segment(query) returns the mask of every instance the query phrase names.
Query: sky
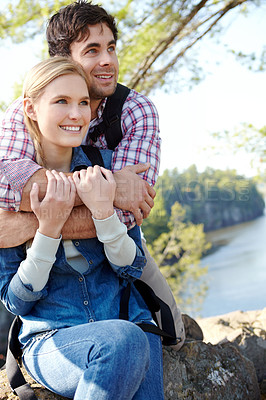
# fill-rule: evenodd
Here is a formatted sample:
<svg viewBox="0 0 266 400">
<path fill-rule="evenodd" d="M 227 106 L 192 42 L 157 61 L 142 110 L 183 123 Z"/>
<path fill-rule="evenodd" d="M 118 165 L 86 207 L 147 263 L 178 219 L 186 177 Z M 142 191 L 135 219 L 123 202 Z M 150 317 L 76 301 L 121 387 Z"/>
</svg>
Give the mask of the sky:
<svg viewBox="0 0 266 400">
<path fill-rule="evenodd" d="M 221 147 L 221 156 L 202 149 L 212 143 L 211 133 L 226 130 L 233 130 L 240 127 L 242 123 L 252 123 L 255 127 L 260 128 L 266 125 L 265 111 L 266 107 L 266 72 L 252 72 L 235 60 L 234 56 L 226 52 L 223 45 L 248 53 L 261 50 L 266 44 L 266 9 L 265 4 L 245 17 L 233 12 L 225 20 L 226 29 L 219 44 L 203 39 L 200 49 L 200 56 L 202 61 L 207 67 L 207 77 L 198 85 L 191 90 L 186 89 L 179 93 L 173 93 L 167 94 L 162 91 L 149 96 L 155 104 L 158 110 L 160 118 L 160 128 L 162 140 L 162 150 L 160 174 L 166 169 L 176 168 L 181 172 L 194 163 L 201 172 L 208 166 L 221 169 L 235 169 L 240 173 L 250 177 L 257 172 L 250 167 L 250 156 L 240 152 L 236 155 L 225 151 L 221 143 L 217 143 L 218 148 Z M 19 81 L 30 68 L 39 61 L 39 56 L 41 49 L 40 39 L 18 45 L 7 42 L 0 48 L 1 59 L 0 70 L 1 82 L 0 101 L 11 102 L 14 82 Z M 0 10 L 5 2 L 0 0 Z"/>
</svg>

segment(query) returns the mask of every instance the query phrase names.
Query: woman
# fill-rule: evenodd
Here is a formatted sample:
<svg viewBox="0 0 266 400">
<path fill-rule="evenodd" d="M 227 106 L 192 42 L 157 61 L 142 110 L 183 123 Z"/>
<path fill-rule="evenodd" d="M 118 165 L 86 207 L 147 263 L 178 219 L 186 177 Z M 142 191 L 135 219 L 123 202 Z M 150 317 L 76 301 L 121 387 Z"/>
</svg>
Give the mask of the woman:
<svg viewBox="0 0 266 400">
<path fill-rule="evenodd" d="M 162 364 L 161 340 L 159 336 L 143 332 L 135 323 L 153 323 L 151 313 L 133 285 L 129 302 L 129 321 L 119 320 L 120 302 L 123 291 L 129 282 L 140 277 L 146 261 L 142 250 L 138 226 L 127 232 L 126 227 L 118 219 L 113 207 L 115 184 L 111 171 L 98 166 L 79 171 L 80 166 L 91 165 L 80 145 L 87 130 L 90 118 L 88 83 L 81 67 L 64 58 L 56 57 L 40 63 L 31 70 L 25 82 L 23 91 L 25 120 L 34 142 L 37 161 L 47 168 L 47 189 L 45 197 L 40 201 L 38 197 L 38 185 L 34 184 L 31 191 L 31 206 L 39 222 L 39 227 L 31 245 L 26 251 L 28 244 L 0 250 L 1 286 L 1 299 L 9 311 L 20 316 L 22 323 L 19 339 L 23 348 L 23 362 L 30 375 L 53 392 L 77 400 L 132 399 L 136 400 L 163 399 Z M 61 241 L 61 230 L 73 207 L 76 191 L 84 203 L 91 211 L 98 238 L 85 240 Z M 111 152 L 107 150 L 101 152 L 106 167 L 110 168 Z M 73 180 L 67 173 L 75 170 Z"/>
</svg>

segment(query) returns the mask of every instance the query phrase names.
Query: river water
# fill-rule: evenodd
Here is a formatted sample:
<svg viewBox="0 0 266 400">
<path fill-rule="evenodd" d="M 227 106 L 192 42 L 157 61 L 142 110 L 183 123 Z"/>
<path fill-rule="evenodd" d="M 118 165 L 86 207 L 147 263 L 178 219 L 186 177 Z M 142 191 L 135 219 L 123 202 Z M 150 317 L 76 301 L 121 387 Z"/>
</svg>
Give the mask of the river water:
<svg viewBox="0 0 266 400">
<path fill-rule="evenodd" d="M 209 288 L 203 304 L 200 316 L 205 317 L 213 316 L 227 313 L 232 311 L 239 310 L 245 311 L 266 308 L 266 215 L 249 222 L 212 232 L 208 234 L 208 240 L 224 244 L 215 252 L 207 256 L 202 259 L 202 265 L 208 265 L 209 269 L 207 276 L 207 282 Z"/>
</svg>

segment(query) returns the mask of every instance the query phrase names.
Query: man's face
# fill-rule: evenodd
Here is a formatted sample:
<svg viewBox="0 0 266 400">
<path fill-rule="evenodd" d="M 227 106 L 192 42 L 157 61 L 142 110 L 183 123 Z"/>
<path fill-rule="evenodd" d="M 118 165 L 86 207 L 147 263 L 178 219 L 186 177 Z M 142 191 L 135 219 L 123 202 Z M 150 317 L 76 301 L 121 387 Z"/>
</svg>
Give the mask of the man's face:
<svg viewBox="0 0 266 400">
<path fill-rule="evenodd" d="M 98 24 L 89 27 L 90 36 L 83 41 L 79 42 L 76 41 L 71 44 L 70 48 L 72 59 L 82 65 L 88 77 L 90 84 L 90 97 L 91 101 L 96 100 L 100 100 L 113 94 L 115 90 L 117 83 L 119 67 L 116 52 L 116 44 L 112 32 L 106 24 Z"/>
</svg>

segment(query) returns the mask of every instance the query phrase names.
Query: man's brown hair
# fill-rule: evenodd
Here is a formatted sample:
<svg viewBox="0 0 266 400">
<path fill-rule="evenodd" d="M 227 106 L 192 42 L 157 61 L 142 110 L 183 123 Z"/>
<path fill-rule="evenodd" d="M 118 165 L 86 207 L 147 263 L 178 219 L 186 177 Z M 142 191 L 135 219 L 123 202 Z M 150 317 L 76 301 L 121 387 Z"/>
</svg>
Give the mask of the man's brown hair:
<svg viewBox="0 0 266 400">
<path fill-rule="evenodd" d="M 49 20 L 46 32 L 49 53 L 51 57 L 56 56 L 71 56 L 70 45 L 76 41 L 81 41 L 89 37 L 90 32 L 89 29 L 89 25 L 106 24 L 112 32 L 115 40 L 117 42 L 118 33 L 114 17 L 107 13 L 103 8 L 98 5 L 94 5 L 90 2 L 84 0 L 80 0 L 62 8 L 55 14 Z"/>
</svg>

